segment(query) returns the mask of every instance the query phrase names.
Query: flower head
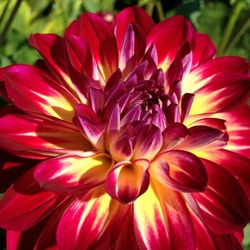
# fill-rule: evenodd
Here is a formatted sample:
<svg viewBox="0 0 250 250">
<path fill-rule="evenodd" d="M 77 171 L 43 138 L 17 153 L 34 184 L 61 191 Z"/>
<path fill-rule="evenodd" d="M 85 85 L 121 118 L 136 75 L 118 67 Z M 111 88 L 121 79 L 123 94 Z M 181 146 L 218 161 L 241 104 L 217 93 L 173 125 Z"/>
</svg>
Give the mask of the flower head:
<svg viewBox="0 0 250 250">
<path fill-rule="evenodd" d="M 188 21 L 180 16 L 169 18 L 157 25 L 140 7 L 126 8 L 116 15 L 111 22 L 96 14 L 86 13 L 81 16 L 67 28 L 63 37 L 51 34 L 35 34 L 30 36 L 30 43 L 43 57 L 35 66 L 23 65 L 13 65 L 0 69 L 1 93 L 12 106 L 1 109 L 0 128 L 0 148 L 10 154 L 3 161 L 2 175 L 9 169 L 17 174 L 7 175 L 6 186 L 10 185 L 0 202 L 0 226 L 8 230 L 7 239 L 9 249 L 83 249 L 135 249 L 212 250 L 239 249 L 242 229 L 249 220 L 249 195 L 250 161 L 249 132 L 250 122 L 248 118 L 250 109 L 246 101 L 249 95 L 250 83 L 250 66 L 246 60 L 236 57 L 215 58 L 215 47 L 206 35 L 197 33 Z"/>
</svg>

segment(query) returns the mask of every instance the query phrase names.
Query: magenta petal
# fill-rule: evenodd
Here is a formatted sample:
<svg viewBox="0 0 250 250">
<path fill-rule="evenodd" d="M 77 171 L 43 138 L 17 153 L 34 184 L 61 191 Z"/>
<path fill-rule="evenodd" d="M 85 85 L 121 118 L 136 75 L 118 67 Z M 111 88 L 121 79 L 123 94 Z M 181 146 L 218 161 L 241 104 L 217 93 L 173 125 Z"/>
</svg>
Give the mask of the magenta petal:
<svg viewBox="0 0 250 250">
<path fill-rule="evenodd" d="M 140 34 L 144 37 L 154 25 L 154 22 L 150 16 L 141 8 L 137 6 L 135 7 L 131 7 L 127 8 L 122 11 L 116 16 L 115 23 L 116 25 L 115 29 L 116 37 L 118 45 L 118 50 L 121 51 L 121 49 L 124 39 L 125 34 L 128 27 L 131 23 L 135 24 L 136 26 L 139 30 Z"/>
<path fill-rule="evenodd" d="M 0 202 L 0 226 L 6 229 L 11 230 L 21 231 L 31 227 L 39 222 L 44 218 L 50 214 L 57 205 L 59 200 L 55 193 L 42 190 L 39 186 L 35 181 L 33 177 L 34 170 L 33 168 L 17 180 L 14 185 L 10 187 L 4 195 Z"/>
<path fill-rule="evenodd" d="M 64 213 L 59 223 L 57 230 L 57 239 L 58 245 L 60 249 L 86 249 L 91 248 L 91 245 L 95 244 L 101 237 L 109 228 L 115 225 L 119 225 L 125 218 L 127 208 L 115 201 L 107 194 L 102 189 L 98 188 L 77 197 L 67 209 Z"/>
<path fill-rule="evenodd" d="M 208 185 L 204 193 L 194 194 L 196 200 L 202 211 L 205 221 L 209 227 L 213 232 L 226 234 L 234 232 L 244 227 L 249 220 L 249 212 L 247 196 L 246 195 L 236 179 L 227 171 L 220 166 L 210 161 L 206 160 L 202 160 L 208 174 Z"/>
<path fill-rule="evenodd" d="M 68 36 L 67 35 L 66 40 L 67 49 L 70 61 L 74 68 L 79 72 L 86 74 L 86 75 L 91 76 L 92 74 L 93 69 L 92 60 L 92 56 L 88 45 L 85 40 L 81 37 L 77 36 Z"/>
<path fill-rule="evenodd" d="M 111 197 L 120 201 L 123 203 L 128 203 L 132 202 L 146 191 L 148 187 L 149 183 L 149 172 L 148 174 L 149 162 L 143 159 L 141 160 L 137 160 L 133 162 L 121 162 L 117 164 L 114 168 L 109 174 L 106 180 L 106 191 Z"/>
<path fill-rule="evenodd" d="M 190 132 L 189 131 L 183 124 L 179 123 L 174 123 L 166 128 L 163 133 L 163 144 L 161 150 L 163 152 L 171 149 L 179 145 L 184 141 L 190 136 Z"/>
<path fill-rule="evenodd" d="M 46 74 L 37 68 L 27 65 L 15 65 L 7 67 L 4 71 L 4 79 L 7 93 L 10 99 L 14 102 L 15 106 L 27 112 L 34 113 L 51 116 L 65 120 L 71 122 L 74 114 L 73 108 L 78 102 L 76 98 L 72 95 L 63 87 L 56 82 Z"/>
<path fill-rule="evenodd" d="M 114 135 L 110 138 L 109 149 L 110 153 L 115 161 L 120 162 L 118 161 L 130 160 L 130 159 L 133 154 L 133 148 L 132 141 L 127 133 L 126 132 L 124 133 L 120 133 L 116 135 Z"/>
<path fill-rule="evenodd" d="M 13 115 L 9 114 L 0 118 L 0 146 L 5 149 L 20 156 L 23 156 L 28 158 L 41 159 L 46 158 L 49 156 L 54 156 L 73 150 L 79 150 L 88 151 L 92 149 L 91 144 L 83 138 L 81 138 L 80 133 L 75 128 L 67 127 L 68 123 L 65 123 L 60 120 L 50 121 L 32 118 L 30 115 L 22 114 Z M 64 137 L 66 133 L 68 136 Z"/>
<path fill-rule="evenodd" d="M 202 150 L 207 150 L 211 148 L 212 147 L 220 147 L 226 144 L 227 140 L 228 140 L 226 134 L 221 131 L 217 129 L 206 126 L 199 125 L 201 126 L 196 126 L 189 128 L 190 135 L 191 135 L 180 147 L 188 150 L 197 148 L 199 149 L 202 147 L 207 147 Z"/>
<path fill-rule="evenodd" d="M 54 158 L 44 161 L 37 165 L 34 173 L 34 177 L 41 187 L 45 189 L 50 190 L 57 192 L 66 192 L 75 193 L 79 192 L 83 190 L 89 189 L 100 184 L 104 182 L 106 176 L 113 165 L 113 161 L 106 154 L 101 154 L 93 155 L 93 153 L 77 154 L 66 155 L 56 158 Z"/>
<path fill-rule="evenodd" d="M 162 145 L 163 141 L 162 135 L 160 129 L 153 125 L 149 125 L 145 126 L 140 129 L 135 142 L 133 159 L 145 158 L 146 159 L 152 159 L 159 151 Z"/>
<path fill-rule="evenodd" d="M 188 152 L 179 150 L 172 150 L 159 155 L 159 156 L 153 163 L 152 171 L 152 175 L 159 181 L 164 184 L 169 186 L 178 191 L 185 192 L 201 192 L 206 188 L 207 182 L 208 177 L 205 169 L 202 163 L 199 158 L 192 154 Z"/>
<path fill-rule="evenodd" d="M 83 135 L 93 146 L 97 148 L 102 149 L 104 145 L 103 144 L 105 128 L 105 125 L 101 123 L 101 122 L 98 117 L 90 107 L 86 105 L 82 104 L 76 107 L 76 115 L 74 118 L 74 122 L 79 129 L 81 131 Z"/>
<path fill-rule="evenodd" d="M 137 199 L 134 203 L 134 225 L 136 238 L 141 249 L 147 249 L 152 250 L 156 249 L 195 250 L 195 245 L 193 227 L 189 212 L 183 200 L 182 196 L 178 193 L 161 185 L 161 184 L 152 181 L 147 192 Z"/>
<path fill-rule="evenodd" d="M 205 62 L 214 57 L 216 53 L 216 49 L 215 46 L 212 41 L 207 34 L 196 33 L 195 32 L 194 37 L 192 44 L 192 56 L 193 54 L 192 62 L 192 66 L 193 68 L 198 66 Z"/>
<path fill-rule="evenodd" d="M 160 23 L 154 26 L 152 30 L 149 33 L 147 37 L 147 47 L 150 47 L 151 44 L 155 44 L 158 55 L 158 62 L 162 65 L 163 71 L 166 71 L 170 64 L 174 59 L 179 48 L 182 44 L 188 37 L 189 30 L 191 29 L 190 25 L 187 25 L 185 19 L 180 16 L 176 16 L 167 19 Z"/>
</svg>

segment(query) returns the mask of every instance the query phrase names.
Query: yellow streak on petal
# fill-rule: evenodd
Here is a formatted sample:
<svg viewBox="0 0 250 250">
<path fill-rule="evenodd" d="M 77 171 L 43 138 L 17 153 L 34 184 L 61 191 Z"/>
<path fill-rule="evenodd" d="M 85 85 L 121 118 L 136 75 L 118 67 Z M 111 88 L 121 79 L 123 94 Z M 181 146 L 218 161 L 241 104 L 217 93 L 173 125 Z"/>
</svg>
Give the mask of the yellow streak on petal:
<svg viewBox="0 0 250 250">
<path fill-rule="evenodd" d="M 167 227 L 167 216 L 164 215 L 164 211 L 163 211 L 159 197 L 158 198 L 154 190 L 155 189 L 157 189 L 158 184 L 155 182 L 151 181 L 151 183 L 149 186 L 147 191 L 135 201 L 134 206 L 134 212 L 137 219 L 136 222 L 139 229 L 142 233 L 141 234 L 143 240 L 146 244 L 149 242 L 147 238 L 148 235 L 153 232 L 153 233 L 156 237 L 158 234 L 158 228 L 157 221 L 161 220 L 160 221 Z M 150 249 L 153 247 L 148 244 L 146 249 Z M 151 230 L 151 232 L 148 231 Z"/>
<path fill-rule="evenodd" d="M 164 71 L 162 72 L 166 72 L 170 66 L 170 61 L 168 57 L 166 57 L 164 61 L 159 64 L 159 67 Z"/>
<path fill-rule="evenodd" d="M 62 171 L 58 171 L 53 177 L 54 178 L 60 177 L 60 176 L 68 174 L 72 174 L 72 176 L 71 181 L 74 182 L 80 180 L 81 178 L 86 179 L 88 179 L 88 182 L 96 180 L 104 179 L 111 168 L 113 164 L 113 162 L 111 158 L 104 154 L 100 154 L 90 157 L 83 158 L 79 157 L 72 157 L 63 159 L 63 163 L 64 167 Z"/>
</svg>

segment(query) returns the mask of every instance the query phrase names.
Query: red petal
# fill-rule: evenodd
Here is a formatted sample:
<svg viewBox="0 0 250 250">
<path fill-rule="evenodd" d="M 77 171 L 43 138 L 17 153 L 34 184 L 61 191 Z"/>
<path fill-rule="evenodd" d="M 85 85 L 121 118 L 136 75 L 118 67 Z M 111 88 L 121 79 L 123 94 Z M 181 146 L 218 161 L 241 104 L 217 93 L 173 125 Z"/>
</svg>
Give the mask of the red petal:
<svg viewBox="0 0 250 250">
<path fill-rule="evenodd" d="M 213 232 L 226 234 L 234 232 L 237 230 L 239 230 L 245 226 L 249 219 L 249 210 L 247 205 L 248 201 L 246 195 L 237 181 L 230 173 L 218 165 L 210 161 L 206 160 L 202 160 L 203 163 L 208 173 L 208 185 L 206 189 L 203 193 L 193 194 L 200 207 L 203 213 L 204 219 L 208 226 Z"/>
<path fill-rule="evenodd" d="M 84 190 L 89 189 L 104 182 L 106 176 L 111 168 L 113 164 L 112 160 L 108 156 L 103 154 L 99 154 L 92 156 L 93 154 L 89 156 L 82 154 L 73 154 L 50 159 L 39 164 L 37 166 L 34 174 L 35 178 L 42 188 L 50 190 L 57 192 L 79 192 Z"/>
<path fill-rule="evenodd" d="M 158 55 L 158 61 L 164 71 L 166 71 L 175 57 L 178 50 L 183 43 L 183 42 L 187 40 L 190 33 L 192 33 L 192 29 L 189 23 L 187 23 L 183 17 L 179 16 L 175 16 L 167 19 L 154 26 L 147 36 L 147 47 L 149 47 L 153 44 L 155 44 Z"/>
<path fill-rule="evenodd" d="M 249 64 L 245 59 L 238 57 L 227 57 L 223 57 L 217 58 L 210 60 L 191 71 L 182 81 L 182 89 L 183 93 L 194 93 L 198 90 L 207 85 L 211 83 L 216 89 L 216 82 L 214 85 L 213 81 L 216 81 L 222 77 L 226 78 L 225 77 L 232 74 L 236 74 L 239 77 L 246 73 L 249 68 Z"/>
<path fill-rule="evenodd" d="M 140 249 L 144 249 L 153 250 L 157 249 L 194 250 L 195 248 L 195 244 L 192 224 L 188 210 L 181 196 L 177 193 L 160 185 L 158 182 L 154 182 L 145 193 L 134 202 L 134 213 L 135 221 L 134 223 L 136 236 Z"/>
<path fill-rule="evenodd" d="M 207 34 L 195 33 L 194 36 L 194 38 L 192 42 L 192 68 L 196 67 L 202 64 L 211 59 L 215 56 L 216 52 L 216 50 L 215 46 L 212 41 Z"/>
<path fill-rule="evenodd" d="M 142 37 L 145 37 L 146 35 L 154 25 L 154 21 L 152 19 L 144 10 L 137 6 L 135 7 L 130 7 L 125 9 L 118 13 L 115 19 L 115 26 L 116 24 L 115 30 L 118 47 L 118 50 L 121 51 L 122 46 L 124 42 L 124 39 L 126 31 L 129 25 L 131 24 L 135 25 Z"/>
<path fill-rule="evenodd" d="M 42 190 L 35 181 L 33 177 L 34 170 L 33 168 L 17 180 L 14 185 L 9 188 L 2 198 L 0 202 L 0 223 L 1 227 L 11 230 L 21 231 L 31 227 L 39 222 L 44 218 L 49 215 L 58 204 L 58 197 L 54 193 Z"/>
<path fill-rule="evenodd" d="M 205 169 L 202 163 L 199 158 L 192 154 L 188 152 L 179 150 L 172 150 L 159 155 L 156 160 L 152 164 L 152 168 L 150 168 L 150 174 L 164 185 L 168 185 L 177 190 L 183 192 L 197 192 L 202 191 L 206 188 L 207 182 L 207 174 Z"/>
<path fill-rule="evenodd" d="M 78 36 L 67 36 L 66 39 L 66 44 L 69 57 L 70 61 L 72 65 L 77 71 L 87 75 L 91 77 L 92 75 L 93 68 L 92 61 L 92 57 L 91 52 L 88 45 L 84 39 L 82 37 Z"/>
<path fill-rule="evenodd" d="M 102 189 L 98 188 L 84 195 L 79 196 L 69 207 L 63 215 L 59 223 L 57 231 L 57 239 L 58 245 L 60 249 L 86 249 L 91 248 L 91 245 L 96 243 L 97 240 L 104 234 L 107 229 L 113 225 L 117 224 L 119 225 L 125 219 L 127 208 L 121 205 L 117 202 L 111 199 L 111 197 L 107 194 Z"/>
<path fill-rule="evenodd" d="M 189 131 L 183 124 L 179 123 L 174 123 L 166 128 L 163 133 L 163 145 L 161 151 L 162 152 L 169 150 L 177 146 L 182 143 L 190 136 L 190 132 Z"/>
<path fill-rule="evenodd" d="M 52 34 L 34 34 L 30 36 L 29 41 L 30 45 L 38 51 L 41 55 L 46 63 L 46 65 L 50 71 L 57 80 L 59 82 L 67 88 L 71 90 L 76 94 L 76 87 L 70 78 L 69 66 L 69 60 L 66 51 L 65 41 L 60 37 L 56 35 Z"/>
<path fill-rule="evenodd" d="M 48 157 L 48 156 L 61 154 L 61 153 L 73 150 L 81 150 L 86 151 L 91 150 L 92 146 L 85 140 L 80 136 L 79 132 L 74 129 L 64 126 L 65 124 L 60 121 L 54 122 L 48 121 L 44 121 L 40 119 L 33 119 L 28 115 L 13 115 L 9 114 L 0 118 L 0 143 L 1 147 L 5 149 L 18 155 L 23 156 L 30 158 L 35 158 L 39 159 Z"/>
<path fill-rule="evenodd" d="M 225 145 L 226 145 L 228 138 L 223 132 L 217 129 L 206 126 L 205 126 L 199 125 L 201 126 L 194 126 L 190 128 L 189 127 L 190 136 L 184 143 L 179 146 L 179 148 L 183 148 L 189 151 L 189 150 L 196 149 L 202 151 L 206 150 L 204 151 L 210 150 L 217 147 L 221 147 Z"/>
<path fill-rule="evenodd" d="M 0 193 L 1 193 L 5 192 L 10 185 L 22 174 L 30 168 L 36 164 L 36 161 L 31 160 L 22 158 L 16 156 L 0 150 L 1 159 L 0 160 Z"/>
<path fill-rule="evenodd" d="M 8 250 L 28 249 L 37 249 L 35 248 L 34 248 L 37 240 L 42 230 L 44 225 L 44 221 L 24 231 L 12 231 L 8 230 L 6 235 L 7 247 Z"/>
<path fill-rule="evenodd" d="M 217 77 L 210 77 L 205 86 L 197 91 L 196 91 L 194 100 L 190 111 L 190 115 L 195 115 L 205 113 L 214 113 L 222 110 L 235 103 L 241 99 L 250 88 L 249 77 L 231 72 L 226 75 L 221 75 Z"/>
<path fill-rule="evenodd" d="M 202 154 L 201 156 L 220 165 L 222 167 L 229 171 L 239 182 L 244 189 L 250 199 L 250 178 L 249 174 L 250 166 L 250 159 L 238 154 L 227 150 L 221 149 L 220 150 L 207 151 L 207 152 Z"/>
<path fill-rule="evenodd" d="M 84 38 L 90 47 L 93 55 L 98 65 L 103 76 L 107 78 L 117 67 L 117 49 L 112 25 L 106 21 L 98 15 L 91 13 L 86 13 L 81 15 L 79 19 L 73 24 L 74 28 L 70 26 L 66 32 L 66 36 L 72 35 L 77 36 Z"/>
<path fill-rule="evenodd" d="M 121 162 L 117 164 L 107 177 L 106 182 L 106 190 L 112 198 L 116 199 L 124 203 L 129 203 L 133 201 L 147 190 L 149 183 L 149 172 L 148 174 L 149 162 L 146 160 L 137 160 L 131 163 L 129 162 Z"/>
<path fill-rule="evenodd" d="M 71 122 L 74 114 L 74 107 L 78 101 L 65 89 L 43 72 L 37 68 L 27 65 L 14 65 L 5 69 L 4 74 L 4 79 L 6 87 L 7 92 L 9 97 L 14 103 L 17 107 L 27 112 L 36 113 L 47 115 L 66 120 Z"/>
<path fill-rule="evenodd" d="M 228 112 L 215 114 L 214 117 L 217 117 L 225 120 L 226 122 L 225 124 L 227 128 L 227 132 L 229 136 L 229 140 L 227 144 L 224 148 L 231 151 L 241 154 L 249 158 L 250 158 L 250 143 L 249 145 L 250 139 L 250 121 L 249 117 L 250 113 L 250 105 L 247 104 L 245 100 L 244 101 L 244 105 L 240 106 L 236 109 L 232 110 L 233 111 L 229 110 Z"/>
</svg>

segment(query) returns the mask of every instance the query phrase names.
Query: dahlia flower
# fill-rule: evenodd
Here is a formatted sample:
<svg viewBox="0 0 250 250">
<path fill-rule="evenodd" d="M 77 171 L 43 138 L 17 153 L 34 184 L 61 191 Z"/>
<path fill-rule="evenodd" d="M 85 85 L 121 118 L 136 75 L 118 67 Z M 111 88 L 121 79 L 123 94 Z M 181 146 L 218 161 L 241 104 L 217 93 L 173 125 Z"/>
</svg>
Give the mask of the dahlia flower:
<svg viewBox="0 0 250 250">
<path fill-rule="evenodd" d="M 111 22 L 96 14 L 86 13 L 82 15 L 67 28 L 63 37 L 52 34 L 32 34 L 29 41 L 42 57 L 35 65 L 13 65 L 2 68 L 0 74 L 1 94 L 10 104 L 1 110 L 0 127 L 0 147 L 4 156 L 1 173 L 2 189 L 5 193 L 0 202 L 0 226 L 7 230 L 7 245 L 9 250 L 20 249 L 55 249 L 70 250 L 95 249 L 210 250 L 241 249 L 242 231 L 249 219 L 250 169 L 250 131 L 250 107 L 247 103 L 250 86 L 250 67 L 247 61 L 238 57 L 225 57 L 215 58 L 215 47 L 207 35 L 197 33 L 189 22 L 180 16 L 172 17 L 157 24 L 139 6 L 122 10 Z"/>
</svg>

